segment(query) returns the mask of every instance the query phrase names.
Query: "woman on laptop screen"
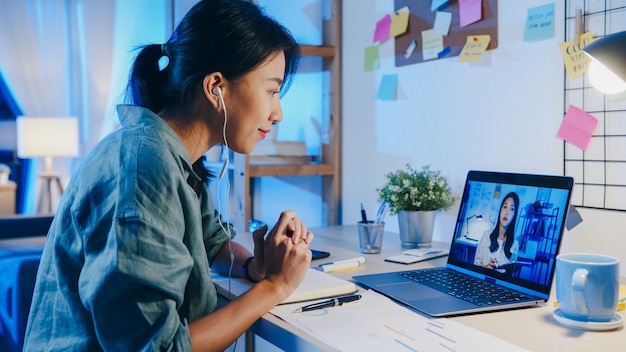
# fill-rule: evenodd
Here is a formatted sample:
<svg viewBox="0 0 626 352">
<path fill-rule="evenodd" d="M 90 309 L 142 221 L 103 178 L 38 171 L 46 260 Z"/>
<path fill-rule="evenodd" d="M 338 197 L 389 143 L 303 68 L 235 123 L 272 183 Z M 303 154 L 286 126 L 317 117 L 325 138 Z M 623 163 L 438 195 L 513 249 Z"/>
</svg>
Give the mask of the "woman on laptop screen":
<svg viewBox="0 0 626 352">
<path fill-rule="evenodd" d="M 519 247 L 519 242 L 514 238 L 515 226 L 517 220 L 519 204 L 519 196 L 514 192 L 510 192 L 504 198 L 501 204 L 499 214 L 494 228 L 491 232 L 487 231 L 480 240 L 477 247 L 474 264 L 486 268 L 503 272 L 507 272 L 507 269 L 514 269 L 506 265 L 516 260 Z"/>
</svg>

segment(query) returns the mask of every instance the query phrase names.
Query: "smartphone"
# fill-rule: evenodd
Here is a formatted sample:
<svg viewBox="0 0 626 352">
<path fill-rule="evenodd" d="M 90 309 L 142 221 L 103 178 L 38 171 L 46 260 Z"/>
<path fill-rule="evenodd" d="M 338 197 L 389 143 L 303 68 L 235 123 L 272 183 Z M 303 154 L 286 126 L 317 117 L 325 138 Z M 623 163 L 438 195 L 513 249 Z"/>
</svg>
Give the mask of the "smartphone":
<svg viewBox="0 0 626 352">
<path fill-rule="evenodd" d="M 312 255 L 312 260 L 314 260 L 329 257 L 330 255 L 330 253 L 328 252 L 316 250 L 311 249 Z"/>
</svg>

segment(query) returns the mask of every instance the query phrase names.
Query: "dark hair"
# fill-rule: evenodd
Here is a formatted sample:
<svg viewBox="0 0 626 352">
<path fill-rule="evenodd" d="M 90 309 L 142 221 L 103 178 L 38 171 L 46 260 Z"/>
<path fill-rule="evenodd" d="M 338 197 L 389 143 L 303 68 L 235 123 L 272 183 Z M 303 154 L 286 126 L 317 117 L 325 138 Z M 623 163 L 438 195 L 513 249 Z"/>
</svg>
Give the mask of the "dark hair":
<svg viewBox="0 0 626 352">
<path fill-rule="evenodd" d="M 504 248 L 504 251 L 507 258 L 511 258 L 511 248 L 514 241 L 515 225 L 517 220 L 519 205 L 519 199 L 518 195 L 514 192 L 509 192 L 503 199 L 498 212 L 498 222 L 499 220 L 499 215 L 504 203 L 508 198 L 512 198 L 514 202 L 515 208 L 514 216 L 509 225 L 505 231 L 506 237 Z M 497 239 L 499 235 L 497 224 L 494 229 L 490 235 L 491 244 L 490 245 L 490 252 L 495 252 L 498 247 Z"/>
<path fill-rule="evenodd" d="M 235 81 L 257 67 L 273 54 L 284 51 L 286 65 L 282 92 L 286 91 L 292 74 L 296 71 L 299 58 L 299 47 L 287 29 L 265 14 L 257 5 L 241 0 L 201 0 L 186 14 L 166 43 L 162 45 L 153 44 L 142 47 L 133 64 L 126 93 L 130 103 L 144 107 L 156 113 L 166 108 L 174 107 L 183 112 L 190 112 L 194 97 L 194 91 L 206 75 L 212 72 L 221 72 L 229 81 Z M 161 71 L 158 63 L 162 56 L 167 56 L 169 63 Z M 184 124 L 190 121 L 177 121 Z"/>
</svg>

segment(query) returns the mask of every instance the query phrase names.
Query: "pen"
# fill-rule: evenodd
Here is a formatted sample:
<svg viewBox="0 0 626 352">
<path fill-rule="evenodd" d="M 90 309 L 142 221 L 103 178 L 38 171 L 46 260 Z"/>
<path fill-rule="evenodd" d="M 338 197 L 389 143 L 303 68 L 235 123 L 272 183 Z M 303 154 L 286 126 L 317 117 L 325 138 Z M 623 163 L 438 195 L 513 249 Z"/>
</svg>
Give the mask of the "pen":
<svg viewBox="0 0 626 352">
<path fill-rule="evenodd" d="M 389 207 L 387 202 L 382 202 L 378 210 L 376 218 L 375 223 L 378 224 L 382 223 L 387 211 Z"/>
<path fill-rule="evenodd" d="M 343 305 L 343 304 L 356 301 L 360 299 L 362 295 L 352 295 L 348 296 L 341 297 L 333 298 L 329 300 L 308 305 L 302 307 L 294 310 L 295 313 L 299 313 L 314 310 L 332 307 L 339 306 Z"/>
<path fill-rule="evenodd" d="M 354 258 L 348 259 L 331 262 L 321 264 L 315 269 L 319 271 L 325 272 L 329 272 L 347 269 L 358 268 L 360 265 L 365 263 L 366 261 L 365 257 L 362 256 Z"/>
<path fill-rule="evenodd" d="M 362 221 L 363 224 L 367 224 L 368 222 L 365 210 L 364 211 L 363 203 L 360 203 L 360 209 Z"/>
</svg>

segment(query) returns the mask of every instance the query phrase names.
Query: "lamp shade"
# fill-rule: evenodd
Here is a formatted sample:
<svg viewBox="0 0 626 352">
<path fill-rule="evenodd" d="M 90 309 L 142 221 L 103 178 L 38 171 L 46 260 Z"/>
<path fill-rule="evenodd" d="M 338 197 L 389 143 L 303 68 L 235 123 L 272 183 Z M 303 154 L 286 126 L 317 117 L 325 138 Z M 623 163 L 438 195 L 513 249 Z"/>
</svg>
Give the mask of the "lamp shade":
<svg viewBox="0 0 626 352">
<path fill-rule="evenodd" d="M 626 89 L 626 31 L 611 34 L 596 40 L 583 48 L 583 51 L 593 59 L 589 68 L 589 78 L 593 85 L 598 89 L 606 93 L 618 93 Z M 599 77 L 604 73 L 608 76 Z"/>
<path fill-rule="evenodd" d="M 39 117 L 21 116 L 16 119 L 17 125 L 17 153 L 20 158 L 45 157 L 54 157 L 59 156 L 66 157 L 77 156 L 79 147 L 78 130 L 78 119 L 75 117 Z"/>
</svg>

